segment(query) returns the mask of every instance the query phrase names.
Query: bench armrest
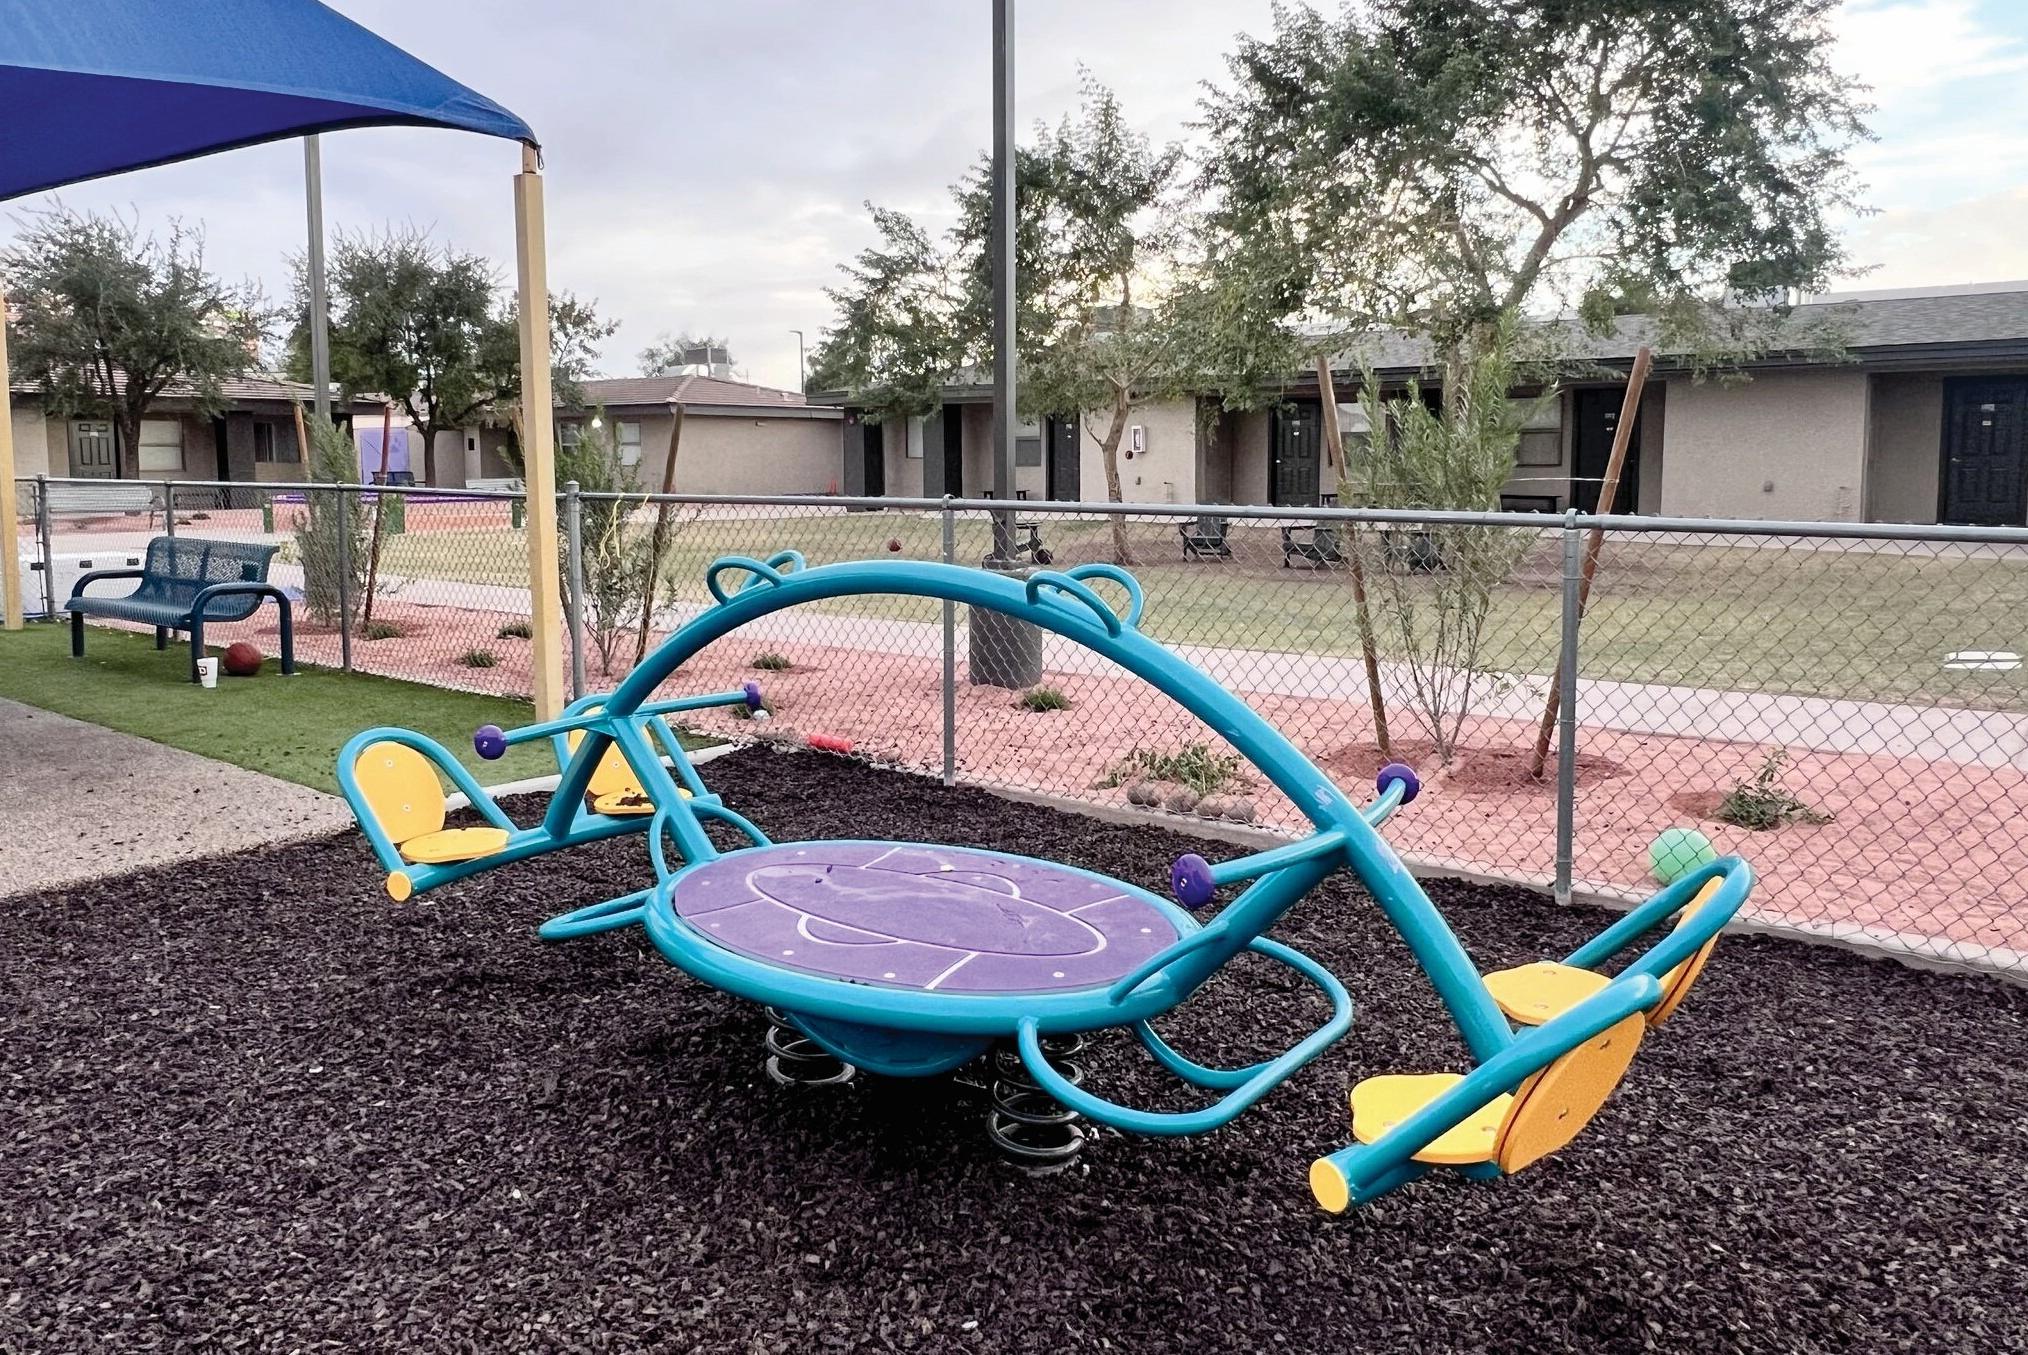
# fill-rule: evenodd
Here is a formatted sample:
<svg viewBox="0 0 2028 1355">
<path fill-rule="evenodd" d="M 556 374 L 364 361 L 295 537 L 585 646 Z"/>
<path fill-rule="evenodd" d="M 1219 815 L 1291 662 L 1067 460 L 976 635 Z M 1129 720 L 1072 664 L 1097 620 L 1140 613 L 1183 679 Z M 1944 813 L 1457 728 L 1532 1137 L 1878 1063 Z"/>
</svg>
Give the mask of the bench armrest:
<svg viewBox="0 0 2028 1355">
<path fill-rule="evenodd" d="M 72 601 L 82 596 L 87 586 L 95 582 L 112 579 L 142 579 L 146 577 L 146 570 L 139 568 L 124 568 L 93 571 L 86 573 L 75 582 L 71 596 Z"/>
<path fill-rule="evenodd" d="M 272 597 L 286 608 L 288 604 L 287 595 L 276 585 L 260 581 L 237 581 L 209 585 L 199 591 L 193 599 L 190 612 L 193 617 L 201 615 L 209 602 L 216 597 L 236 595 L 253 594 Z"/>
</svg>

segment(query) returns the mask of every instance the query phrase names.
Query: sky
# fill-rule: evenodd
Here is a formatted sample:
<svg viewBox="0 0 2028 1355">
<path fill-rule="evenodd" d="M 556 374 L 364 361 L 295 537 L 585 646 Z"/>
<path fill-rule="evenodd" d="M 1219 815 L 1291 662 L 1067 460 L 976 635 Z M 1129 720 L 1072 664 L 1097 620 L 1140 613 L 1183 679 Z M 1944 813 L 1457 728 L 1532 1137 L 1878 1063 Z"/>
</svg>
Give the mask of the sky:
<svg viewBox="0 0 2028 1355">
<path fill-rule="evenodd" d="M 824 292 L 841 264 L 872 239 L 865 200 L 941 221 L 949 188 L 990 140 L 990 7 L 985 0 L 717 0 L 333 0 L 337 9 L 512 109 L 534 127 L 545 145 L 551 287 L 592 298 L 621 326 L 602 354 L 605 374 L 635 375 L 637 352 L 664 331 L 727 336 L 745 377 L 768 385 L 798 385 L 798 328 L 813 346 L 832 314 Z M 1849 288 L 1910 287 L 2028 279 L 2028 5 L 2016 0 L 1847 0 L 1837 19 L 1840 65 L 1872 87 L 1874 141 L 1855 154 L 1871 212 L 1846 223 L 1850 252 L 1871 270 Z M 1160 140 L 1186 138 L 1203 81 L 1220 79 L 1236 31 L 1267 32 L 1269 0 L 1018 0 L 1017 116 L 1054 121 L 1075 104 L 1080 65 L 1116 91 L 1133 122 Z M 379 128 L 330 134 L 323 143 L 327 230 L 360 232 L 407 223 L 499 262 L 502 282 L 511 282 L 513 145 L 455 132 Z M 286 299 L 289 255 L 303 248 L 304 226 L 301 144 L 290 141 L 75 186 L 61 196 L 73 208 L 116 209 L 158 231 L 172 218 L 203 225 L 211 267 L 231 278 L 259 278 L 273 298 Z M 13 233 L 21 202 L 0 223 L 0 239 Z"/>
</svg>

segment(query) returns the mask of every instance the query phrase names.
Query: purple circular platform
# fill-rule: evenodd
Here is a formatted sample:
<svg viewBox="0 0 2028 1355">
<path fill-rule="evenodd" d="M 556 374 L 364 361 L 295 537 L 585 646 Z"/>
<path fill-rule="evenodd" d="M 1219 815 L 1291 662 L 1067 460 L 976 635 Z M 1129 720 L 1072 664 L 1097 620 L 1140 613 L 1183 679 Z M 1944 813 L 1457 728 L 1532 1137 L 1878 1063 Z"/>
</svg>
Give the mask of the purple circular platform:
<svg viewBox="0 0 2028 1355">
<path fill-rule="evenodd" d="M 945 846 L 851 842 L 804 842 L 745 850 L 698 866 L 681 877 L 673 898 L 675 913 L 717 945 L 768 964 L 855 982 L 928 991 L 991 994 L 1073 989 L 1110 983 L 1178 938 L 1178 928 L 1149 896 L 1117 882 L 1030 858 Z"/>
</svg>

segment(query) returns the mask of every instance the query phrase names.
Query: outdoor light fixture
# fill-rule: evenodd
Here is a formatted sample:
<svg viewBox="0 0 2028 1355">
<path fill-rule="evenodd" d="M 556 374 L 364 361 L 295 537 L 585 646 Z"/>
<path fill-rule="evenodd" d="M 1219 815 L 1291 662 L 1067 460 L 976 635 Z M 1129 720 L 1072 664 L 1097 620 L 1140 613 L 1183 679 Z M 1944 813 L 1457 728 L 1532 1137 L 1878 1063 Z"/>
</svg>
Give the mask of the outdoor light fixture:
<svg viewBox="0 0 2028 1355">
<path fill-rule="evenodd" d="M 594 431 L 602 429 L 603 425 L 602 418 L 595 416 L 590 422 L 590 426 Z"/>
</svg>

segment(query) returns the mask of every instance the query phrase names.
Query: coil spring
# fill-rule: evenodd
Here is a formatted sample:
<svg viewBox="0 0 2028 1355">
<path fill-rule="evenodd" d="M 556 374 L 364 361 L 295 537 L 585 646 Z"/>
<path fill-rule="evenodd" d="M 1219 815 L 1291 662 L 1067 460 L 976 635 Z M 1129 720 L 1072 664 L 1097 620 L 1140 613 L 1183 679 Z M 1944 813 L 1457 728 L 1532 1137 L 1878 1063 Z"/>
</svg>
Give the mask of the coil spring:
<svg viewBox="0 0 2028 1355">
<path fill-rule="evenodd" d="M 856 1066 L 838 1059 L 813 1041 L 792 1024 L 787 1014 L 773 1007 L 765 1007 L 764 1011 L 770 1022 L 765 1037 L 766 1056 L 764 1066 L 769 1078 L 781 1086 L 828 1086 L 846 1084 L 856 1076 Z"/>
<path fill-rule="evenodd" d="M 1003 1155 L 1030 1175 L 1047 1175 L 1064 1170 L 1076 1161 L 1087 1139 L 1076 1113 L 1062 1106 L 1034 1081 L 1013 1042 L 1002 1042 L 991 1052 L 987 1077 L 991 1102 L 987 1115 L 987 1136 Z M 1046 1061 L 1072 1086 L 1083 1085 L 1085 1070 L 1074 1060 L 1087 1044 L 1082 1034 L 1043 1037 L 1041 1044 Z"/>
</svg>

